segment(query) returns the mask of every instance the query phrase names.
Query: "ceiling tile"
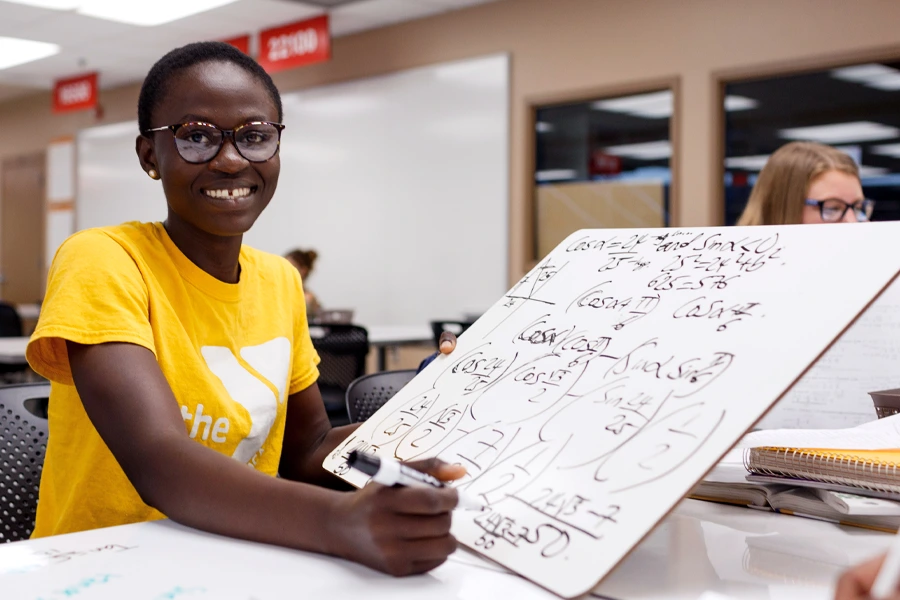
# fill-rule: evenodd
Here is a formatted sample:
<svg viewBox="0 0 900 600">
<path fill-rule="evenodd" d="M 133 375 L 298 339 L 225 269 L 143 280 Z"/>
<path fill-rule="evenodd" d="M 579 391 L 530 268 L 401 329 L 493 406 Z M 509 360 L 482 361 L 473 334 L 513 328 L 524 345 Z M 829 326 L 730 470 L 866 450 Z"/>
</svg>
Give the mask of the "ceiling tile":
<svg viewBox="0 0 900 600">
<path fill-rule="evenodd" d="M 445 10 L 440 6 L 419 3 L 409 0 L 363 0 L 356 3 L 340 6 L 331 13 L 333 19 L 337 22 L 341 19 L 346 19 L 350 21 L 367 21 L 374 26 L 381 26 L 432 15 Z"/>
<path fill-rule="evenodd" d="M 5 25 L 12 24 L 27 24 L 45 18 L 49 12 L 57 12 L 21 4 L 0 1 L 0 23 Z"/>
<path fill-rule="evenodd" d="M 47 11 L 51 13 L 44 18 L 20 27 L 19 34 L 23 38 L 55 43 L 63 47 L 64 51 L 95 39 L 118 35 L 128 34 L 138 28 L 134 26 L 85 16 L 73 12 Z"/>
<path fill-rule="evenodd" d="M 411 0 L 414 2 L 425 4 L 429 4 L 441 6 L 449 10 L 460 9 L 477 5 L 497 1 L 495 0 Z"/>
<path fill-rule="evenodd" d="M 309 5 L 313 5 L 318 7 L 330 9 L 343 5 L 361 1 L 362 0 L 282 0 L 283 2 L 287 2 L 297 4 L 301 3 Z"/>
<path fill-rule="evenodd" d="M 333 37 L 339 37 L 356 33 L 378 27 L 381 23 L 374 18 L 344 13 L 337 11 L 330 14 L 330 30 Z"/>
<path fill-rule="evenodd" d="M 249 31 L 263 29 L 313 17 L 322 14 L 324 11 L 322 7 L 312 5 L 305 2 L 294 2 L 282 0 L 242 0 L 223 7 L 214 13 L 232 21 L 231 26 L 238 25 Z"/>
</svg>

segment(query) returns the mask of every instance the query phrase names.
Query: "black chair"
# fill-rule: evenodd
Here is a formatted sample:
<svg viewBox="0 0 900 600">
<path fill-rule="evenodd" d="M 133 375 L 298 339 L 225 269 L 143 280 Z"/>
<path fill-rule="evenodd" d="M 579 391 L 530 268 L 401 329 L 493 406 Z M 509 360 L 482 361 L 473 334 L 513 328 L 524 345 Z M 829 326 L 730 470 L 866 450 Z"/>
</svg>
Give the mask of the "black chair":
<svg viewBox="0 0 900 600">
<path fill-rule="evenodd" d="M 22 320 L 17 310 L 13 305 L 0 301 L 0 337 L 23 337 L 23 325 Z"/>
<path fill-rule="evenodd" d="M 348 324 L 330 324 L 310 327 L 310 332 L 314 346 L 321 359 L 319 366 L 319 378 L 318 383 L 331 423 L 336 426 L 350 423 L 346 410 L 345 394 L 352 381 L 365 374 L 367 356 L 369 351 L 368 334 L 366 328 Z"/>
<path fill-rule="evenodd" d="M 30 538 L 34 526 L 40 481 L 48 436 L 47 408 L 50 389 L 50 383 L 30 383 L 0 387 L 0 542 L 11 542 Z"/>
<path fill-rule="evenodd" d="M 442 332 L 447 331 L 454 334 L 458 337 L 470 327 L 475 321 L 442 320 L 430 322 L 431 327 L 434 338 L 435 346 L 439 346 Z"/>
<path fill-rule="evenodd" d="M 353 381 L 348 388 L 346 394 L 346 407 L 351 423 L 355 423 L 365 421 L 390 399 L 416 375 L 417 371 L 413 369 L 408 370 L 386 371 L 363 376 Z"/>
</svg>

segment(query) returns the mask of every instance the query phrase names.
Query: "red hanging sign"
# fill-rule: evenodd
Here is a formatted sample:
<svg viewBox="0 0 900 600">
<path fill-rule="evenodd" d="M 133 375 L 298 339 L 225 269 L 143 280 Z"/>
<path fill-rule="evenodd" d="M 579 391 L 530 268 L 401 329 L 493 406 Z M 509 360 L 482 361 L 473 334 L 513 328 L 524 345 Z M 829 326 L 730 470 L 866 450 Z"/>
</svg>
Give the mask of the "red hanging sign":
<svg viewBox="0 0 900 600">
<path fill-rule="evenodd" d="M 590 171 L 591 175 L 615 175 L 621 173 L 622 169 L 622 161 L 620 157 L 606 154 L 599 150 L 595 150 L 592 155 L 590 165 Z"/>
<path fill-rule="evenodd" d="M 247 35 L 242 36 L 226 40 L 223 42 L 233 46 L 242 52 L 248 55 L 250 54 L 250 37 L 251 36 Z"/>
<path fill-rule="evenodd" d="M 94 108 L 97 104 L 97 73 L 94 72 L 77 77 L 56 81 L 53 90 L 53 112 L 60 113 L 75 111 Z"/>
<path fill-rule="evenodd" d="M 329 60 L 331 48 L 328 19 L 327 14 L 315 18 L 267 30 L 260 33 L 260 44 L 258 62 L 267 72 L 272 73 Z"/>
</svg>

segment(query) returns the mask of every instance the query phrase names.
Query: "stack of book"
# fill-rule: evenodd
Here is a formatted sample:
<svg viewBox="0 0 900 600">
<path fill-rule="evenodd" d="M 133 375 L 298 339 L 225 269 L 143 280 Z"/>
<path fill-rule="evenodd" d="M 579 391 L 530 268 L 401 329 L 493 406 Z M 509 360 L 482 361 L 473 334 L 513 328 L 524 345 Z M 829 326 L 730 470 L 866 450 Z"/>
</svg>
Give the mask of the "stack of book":
<svg viewBox="0 0 900 600">
<path fill-rule="evenodd" d="M 781 430 L 754 432 L 745 437 L 736 449 L 729 453 L 691 493 L 693 498 L 739 505 L 892 532 L 900 530 L 900 414 L 847 430 Z"/>
</svg>

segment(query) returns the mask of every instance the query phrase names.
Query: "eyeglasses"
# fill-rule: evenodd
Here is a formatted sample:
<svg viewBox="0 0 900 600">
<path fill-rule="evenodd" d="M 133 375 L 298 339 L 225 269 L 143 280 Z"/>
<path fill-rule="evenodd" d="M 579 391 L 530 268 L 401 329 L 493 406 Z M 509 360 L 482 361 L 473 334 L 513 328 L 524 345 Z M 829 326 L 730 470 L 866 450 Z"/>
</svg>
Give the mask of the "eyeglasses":
<svg viewBox="0 0 900 600">
<path fill-rule="evenodd" d="M 822 220 L 828 222 L 837 222 L 842 221 L 847 211 L 852 209 L 858 221 L 869 221 L 873 212 L 875 205 L 875 201 L 870 199 L 863 199 L 851 204 L 838 199 L 828 199 L 822 200 L 806 199 L 805 204 L 809 206 L 818 206 Z"/>
<path fill-rule="evenodd" d="M 168 130 L 173 132 L 176 149 L 181 157 L 187 162 L 197 164 L 209 162 L 220 152 L 226 137 L 230 137 L 234 146 L 242 157 L 251 162 L 264 162 L 274 157 L 279 148 L 281 132 L 285 126 L 279 123 L 258 121 L 246 123 L 232 130 L 221 129 L 214 125 L 202 122 L 190 122 L 143 130 L 144 135 L 154 132 Z"/>
</svg>

